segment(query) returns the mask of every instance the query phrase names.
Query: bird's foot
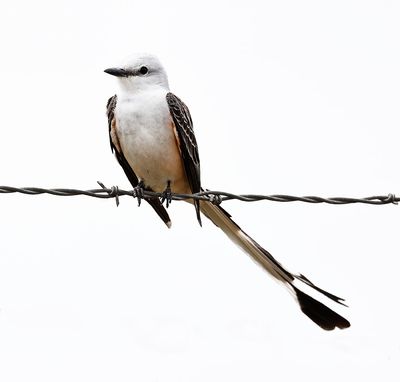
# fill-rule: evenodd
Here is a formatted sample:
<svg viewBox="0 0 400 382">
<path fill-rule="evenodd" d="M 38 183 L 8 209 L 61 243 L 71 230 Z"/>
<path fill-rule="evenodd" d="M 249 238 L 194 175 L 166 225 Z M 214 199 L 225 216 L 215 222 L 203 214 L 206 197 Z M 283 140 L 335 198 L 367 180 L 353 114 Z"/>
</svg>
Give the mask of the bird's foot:
<svg viewBox="0 0 400 382">
<path fill-rule="evenodd" d="M 172 182 L 168 181 L 166 189 L 163 191 L 161 199 L 161 203 L 163 204 L 165 200 L 166 204 L 167 209 L 168 208 L 172 201 L 172 197 L 170 185 L 170 183 Z"/>
<path fill-rule="evenodd" d="M 140 207 L 141 203 L 141 201 L 144 197 L 144 183 L 141 181 L 140 181 L 137 186 L 133 188 L 133 193 L 132 191 L 133 197 L 137 198 L 138 202 L 138 206 Z"/>
</svg>

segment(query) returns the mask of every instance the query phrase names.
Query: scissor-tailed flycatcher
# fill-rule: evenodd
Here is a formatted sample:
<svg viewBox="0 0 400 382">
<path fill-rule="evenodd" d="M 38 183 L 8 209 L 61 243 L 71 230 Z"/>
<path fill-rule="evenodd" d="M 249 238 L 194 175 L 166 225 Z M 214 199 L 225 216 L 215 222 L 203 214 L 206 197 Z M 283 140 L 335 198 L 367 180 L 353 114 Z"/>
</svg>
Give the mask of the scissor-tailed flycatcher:
<svg viewBox="0 0 400 382">
<path fill-rule="evenodd" d="M 137 190 L 144 189 L 164 193 L 167 199 L 170 192 L 188 194 L 201 191 L 199 154 L 190 113 L 186 105 L 176 96 L 170 92 L 166 73 L 162 65 L 154 55 L 136 55 L 121 66 L 104 70 L 106 73 L 116 76 L 119 80 L 120 90 L 118 94 L 110 98 L 107 104 L 107 110 L 111 148 L 129 180 Z M 268 273 L 288 287 L 297 299 L 301 309 L 309 318 L 325 330 L 342 329 L 349 327 L 350 323 L 344 318 L 323 304 L 299 289 L 300 285 L 311 287 L 332 300 L 343 305 L 344 300 L 319 288 L 304 276 L 290 273 L 267 251 L 241 229 L 224 209 L 207 201 L 191 201 L 195 206 L 198 221 L 201 225 L 200 211 L 216 225 L 235 243 L 265 269 Z M 168 214 L 159 198 L 155 198 L 147 200 L 168 227 L 172 224 Z"/>
</svg>

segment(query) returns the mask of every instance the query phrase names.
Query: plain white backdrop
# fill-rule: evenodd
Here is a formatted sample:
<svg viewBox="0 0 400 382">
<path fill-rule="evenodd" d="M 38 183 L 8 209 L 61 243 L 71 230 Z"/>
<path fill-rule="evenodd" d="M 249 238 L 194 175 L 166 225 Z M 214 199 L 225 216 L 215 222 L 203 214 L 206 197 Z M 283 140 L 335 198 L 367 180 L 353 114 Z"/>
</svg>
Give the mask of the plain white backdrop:
<svg viewBox="0 0 400 382">
<path fill-rule="evenodd" d="M 303 273 L 319 286 L 346 298 L 350 308 L 337 308 L 353 325 L 346 331 L 324 332 L 304 316 L 286 290 L 273 281 L 208 221 L 200 229 L 191 206 L 174 201 L 169 211 L 174 223 L 169 231 L 146 204 L 138 208 L 134 199 L 122 198 L 118 209 L 114 201 L 80 197 L 0 195 L 0 381 L 5 382 L 28 381 L 284 381 L 294 378 L 301 381 L 375 380 L 398 381 L 400 373 L 399 288 L 398 284 L 400 215 L 399 206 L 344 206 L 228 202 L 224 205 L 238 223 L 290 270 Z M 397 1 L 201 1 L 15 1 L 0 4 L 0 113 L 1 117 L 0 184 L 15 186 L 97 188 L 96 180 L 129 189 L 129 184 L 110 151 L 104 105 L 118 84 L 102 71 L 133 52 L 144 51 L 158 54 L 166 67 L 172 91 L 189 104 L 201 153 L 203 187 L 239 193 L 249 193 L 363 197 L 376 194 L 400 193 L 399 151 L 400 127 L 400 7 Z"/>
</svg>

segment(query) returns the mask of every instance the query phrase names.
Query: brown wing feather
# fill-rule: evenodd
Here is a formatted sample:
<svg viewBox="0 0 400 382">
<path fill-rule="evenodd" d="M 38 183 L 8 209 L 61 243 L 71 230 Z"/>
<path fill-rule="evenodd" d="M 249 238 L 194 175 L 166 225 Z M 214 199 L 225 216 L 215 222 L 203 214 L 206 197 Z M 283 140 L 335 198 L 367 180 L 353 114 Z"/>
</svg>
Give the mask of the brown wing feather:
<svg viewBox="0 0 400 382">
<path fill-rule="evenodd" d="M 181 154 L 185 171 L 192 193 L 196 193 L 201 191 L 200 172 L 200 164 L 198 148 L 193 128 L 193 124 L 189 110 L 185 104 L 176 96 L 172 93 L 168 93 L 166 96 L 167 101 L 172 118 L 175 125 L 175 134 Z M 201 219 L 200 214 L 199 201 L 194 201 L 198 221 L 201 226 Z"/>
<path fill-rule="evenodd" d="M 116 127 L 116 122 L 115 115 L 114 111 L 117 103 L 117 96 L 115 95 L 109 99 L 107 103 L 107 111 L 109 134 L 110 144 L 112 152 L 114 153 L 119 164 L 120 164 L 132 186 L 135 187 L 138 185 L 139 181 L 135 173 L 124 156 L 120 146 L 117 132 Z M 168 227 L 172 226 L 171 225 L 171 221 L 168 214 L 166 210 L 158 198 L 154 198 L 150 199 L 145 199 L 152 207 L 159 216 Z"/>
</svg>

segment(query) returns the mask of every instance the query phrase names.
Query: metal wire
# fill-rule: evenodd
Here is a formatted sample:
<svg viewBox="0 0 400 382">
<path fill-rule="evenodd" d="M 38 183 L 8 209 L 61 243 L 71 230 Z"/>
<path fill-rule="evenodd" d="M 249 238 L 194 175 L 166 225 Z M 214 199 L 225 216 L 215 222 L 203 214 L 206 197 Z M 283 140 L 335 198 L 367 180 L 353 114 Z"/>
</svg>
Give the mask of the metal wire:
<svg viewBox="0 0 400 382">
<path fill-rule="evenodd" d="M 338 205 L 358 203 L 374 205 L 399 204 L 400 198 L 393 194 L 389 194 L 384 196 L 372 196 L 361 198 L 339 197 L 331 197 L 327 198 L 315 196 L 300 196 L 282 195 L 280 194 L 270 195 L 246 194 L 238 195 L 226 192 L 206 190 L 195 194 L 181 194 L 171 193 L 170 200 L 185 200 L 190 199 L 210 201 L 215 204 L 219 204 L 225 201 L 234 199 L 246 202 L 252 202 L 264 200 L 278 202 L 292 202 L 296 201 L 310 203 L 325 203 Z M 47 194 L 59 196 L 76 196 L 81 195 L 104 199 L 115 198 L 117 205 L 119 204 L 119 197 L 124 196 L 138 197 L 142 192 L 143 199 L 154 197 L 165 197 L 164 193 L 158 193 L 144 190 L 138 194 L 138 190 L 123 190 L 116 186 L 108 188 L 101 182 L 97 182 L 101 188 L 88 190 L 84 190 L 65 188 L 60 188 L 48 189 L 36 187 L 20 187 L 0 186 L 0 194 L 19 193 L 29 195 Z"/>
</svg>

